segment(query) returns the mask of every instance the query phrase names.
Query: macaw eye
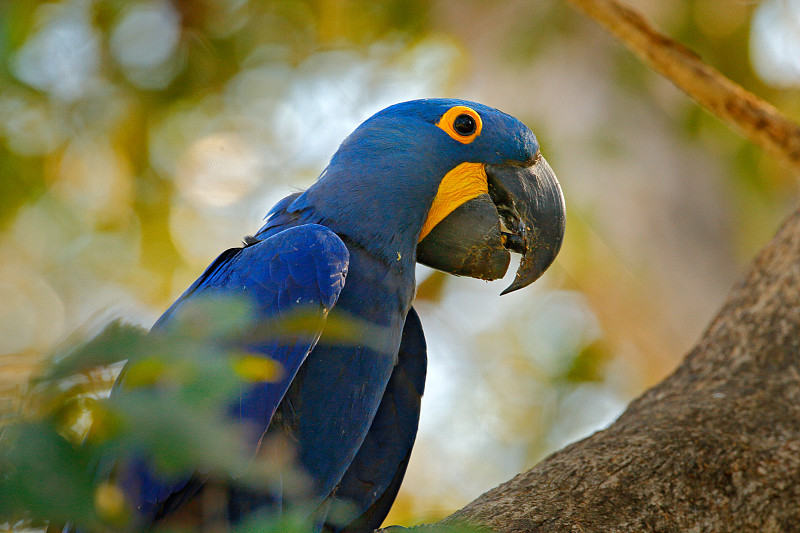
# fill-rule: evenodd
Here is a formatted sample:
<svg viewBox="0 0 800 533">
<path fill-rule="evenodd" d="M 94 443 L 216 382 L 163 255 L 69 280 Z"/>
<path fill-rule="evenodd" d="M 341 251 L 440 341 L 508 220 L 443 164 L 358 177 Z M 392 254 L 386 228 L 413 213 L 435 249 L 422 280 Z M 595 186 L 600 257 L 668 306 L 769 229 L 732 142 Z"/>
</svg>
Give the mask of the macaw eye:
<svg viewBox="0 0 800 533">
<path fill-rule="evenodd" d="M 437 124 L 437 126 L 448 134 L 453 139 L 463 144 L 468 144 L 475 140 L 481 133 L 482 123 L 480 115 L 474 110 L 466 106 L 459 106 L 452 107 L 444 113 Z"/>
<path fill-rule="evenodd" d="M 473 117 L 467 114 L 461 114 L 456 117 L 453 123 L 453 129 L 459 134 L 464 136 L 468 136 L 475 132 L 477 125 Z"/>
</svg>

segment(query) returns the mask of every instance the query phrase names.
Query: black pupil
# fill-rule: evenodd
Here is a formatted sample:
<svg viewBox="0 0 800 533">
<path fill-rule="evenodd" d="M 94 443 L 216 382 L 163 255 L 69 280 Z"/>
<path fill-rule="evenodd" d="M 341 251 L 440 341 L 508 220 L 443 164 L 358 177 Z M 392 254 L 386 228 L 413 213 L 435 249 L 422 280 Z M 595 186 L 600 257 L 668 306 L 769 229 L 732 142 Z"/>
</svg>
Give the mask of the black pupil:
<svg viewBox="0 0 800 533">
<path fill-rule="evenodd" d="M 456 117 L 453 123 L 453 128 L 457 133 L 461 135 L 466 136 L 470 135 L 474 133 L 476 129 L 476 122 L 474 118 L 467 114 L 461 114 Z"/>
</svg>

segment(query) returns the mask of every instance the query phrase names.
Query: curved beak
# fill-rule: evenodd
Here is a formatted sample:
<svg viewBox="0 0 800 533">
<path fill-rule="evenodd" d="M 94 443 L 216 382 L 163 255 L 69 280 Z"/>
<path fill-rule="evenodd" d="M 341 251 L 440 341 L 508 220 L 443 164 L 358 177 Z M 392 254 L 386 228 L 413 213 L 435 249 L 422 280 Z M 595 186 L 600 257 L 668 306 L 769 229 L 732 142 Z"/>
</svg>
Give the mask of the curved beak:
<svg viewBox="0 0 800 533">
<path fill-rule="evenodd" d="M 435 226 L 417 245 L 417 260 L 421 263 L 457 275 L 463 275 L 491 281 L 505 276 L 510 260 L 510 252 L 520 253 L 522 257 L 513 283 L 500 294 L 505 294 L 528 286 L 541 276 L 554 260 L 561 246 L 565 228 L 565 207 L 562 191 L 554 173 L 543 156 L 538 156 L 528 164 L 485 165 L 489 192 L 462 204 Z"/>
</svg>

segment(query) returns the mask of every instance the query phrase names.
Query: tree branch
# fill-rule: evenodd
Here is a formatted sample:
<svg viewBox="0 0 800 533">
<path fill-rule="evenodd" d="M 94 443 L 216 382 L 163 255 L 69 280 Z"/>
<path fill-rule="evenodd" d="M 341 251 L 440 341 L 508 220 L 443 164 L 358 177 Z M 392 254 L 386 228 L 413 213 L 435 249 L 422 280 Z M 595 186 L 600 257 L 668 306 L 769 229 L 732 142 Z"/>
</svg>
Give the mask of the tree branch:
<svg viewBox="0 0 800 533">
<path fill-rule="evenodd" d="M 800 209 L 790 216 L 769 245 L 758 255 L 744 279 L 733 290 L 723 308 L 674 374 L 633 402 L 613 425 L 550 456 L 531 470 L 486 493 L 442 522 L 441 526 L 465 522 L 505 532 L 596 531 L 800 531 L 800 368 Z"/>
<path fill-rule="evenodd" d="M 796 169 L 800 171 L 800 127 L 769 103 L 747 91 L 701 60 L 695 53 L 660 32 L 638 12 L 614 0 L 567 0 L 575 8 L 599 23 L 621 41 L 646 64 L 667 78 L 702 106 L 739 131 L 742 135 L 761 147 L 782 158 Z"/>
</svg>

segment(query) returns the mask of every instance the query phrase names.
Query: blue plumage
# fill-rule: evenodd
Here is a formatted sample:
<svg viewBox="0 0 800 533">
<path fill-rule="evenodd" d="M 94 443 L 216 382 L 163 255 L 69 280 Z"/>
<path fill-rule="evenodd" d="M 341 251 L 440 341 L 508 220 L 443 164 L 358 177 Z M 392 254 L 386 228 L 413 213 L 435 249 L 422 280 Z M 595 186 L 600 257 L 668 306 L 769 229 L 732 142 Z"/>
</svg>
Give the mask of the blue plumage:
<svg viewBox="0 0 800 533">
<path fill-rule="evenodd" d="M 326 529 L 369 532 L 381 524 L 400 486 L 415 438 L 425 377 L 426 349 L 421 324 L 411 305 L 415 289 L 414 272 L 421 229 L 444 175 L 463 162 L 522 167 L 538 160 L 538 144 L 532 132 L 515 118 L 483 105 L 459 100 L 422 100 L 395 105 L 374 115 L 347 137 L 317 182 L 303 193 L 292 194 L 273 207 L 263 228 L 242 247 L 224 252 L 162 316 L 153 329 L 167 328 L 186 302 L 204 293 L 245 294 L 253 303 L 258 320 L 268 320 L 300 308 L 310 309 L 318 321 L 315 333 L 247 347 L 279 361 L 285 370 L 280 380 L 248 387 L 231 409 L 231 415 L 254 428 L 251 447 L 254 454 L 265 432 L 279 434 L 296 445 L 298 462 L 314 481 L 305 501 L 319 508 L 314 518 L 322 526 L 328 504 L 335 500 L 351 502 L 353 512 L 349 525 L 327 523 Z M 146 524 L 153 521 L 202 488 L 202 479 L 164 482 L 140 459 L 121 475 Z M 452 106 L 466 106 L 483 121 L 482 132 L 469 142 L 461 142 L 437 125 Z M 328 341 L 324 325 L 326 318 L 356 319 L 367 327 L 349 345 Z M 255 494 L 233 486 L 229 494 L 232 520 L 264 503 L 280 501 L 280 495 Z M 496 207 L 505 217 L 517 213 L 514 199 Z M 500 240 L 500 215 L 496 213 L 493 230 Z"/>
<path fill-rule="evenodd" d="M 345 529 L 350 532 L 371 532 L 381 523 L 388 512 L 400 487 L 416 436 L 422 395 L 424 390 L 427 360 L 427 351 L 422 327 L 416 312 L 412 306 L 406 318 L 397 364 L 393 371 L 372 424 L 359 450 L 337 488 L 336 499 L 354 505 L 358 513 Z"/>
<path fill-rule="evenodd" d="M 318 340 L 327 313 L 334 305 L 343 287 L 348 268 L 349 252 L 340 239 L 327 228 L 314 224 L 307 224 L 286 229 L 264 240 L 243 248 L 225 251 L 184 294 L 169 308 L 154 326 L 154 331 L 169 327 L 169 321 L 189 299 L 218 292 L 233 295 L 239 293 L 249 298 L 263 320 L 274 319 L 295 309 L 303 309 L 318 317 L 318 326 L 313 337 L 301 336 L 249 346 L 250 350 L 262 353 L 280 362 L 283 370 L 280 379 L 255 384 L 242 391 L 238 400 L 231 408 L 231 414 L 250 426 L 252 438 L 251 445 L 253 455 L 278 406 L 303 362 Z M 161 514 L 160 507 L 172 494 L 184 489 L 189 479 L 161 481 L 141 458 L 136 458 L 122 477 L 122 483 L 134 498 L 142 519 L 146 521 Z"/>
</svg>

